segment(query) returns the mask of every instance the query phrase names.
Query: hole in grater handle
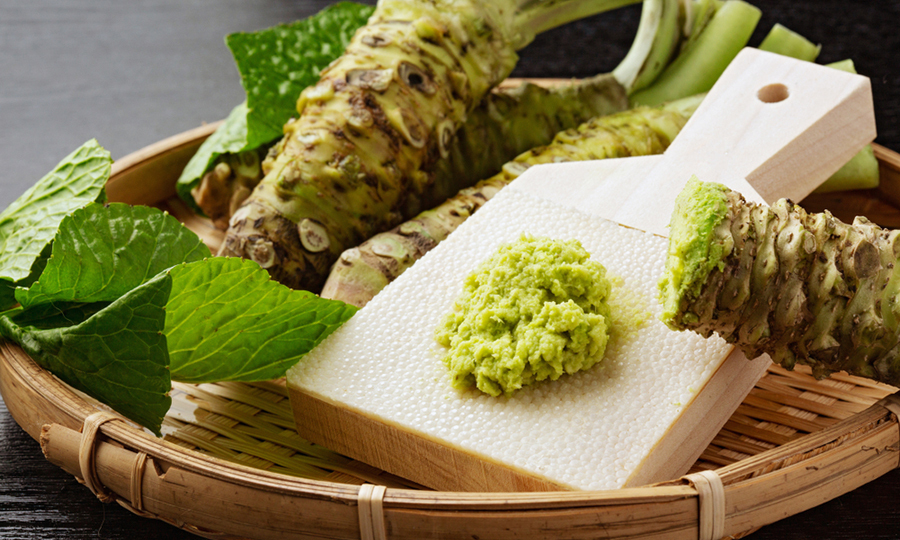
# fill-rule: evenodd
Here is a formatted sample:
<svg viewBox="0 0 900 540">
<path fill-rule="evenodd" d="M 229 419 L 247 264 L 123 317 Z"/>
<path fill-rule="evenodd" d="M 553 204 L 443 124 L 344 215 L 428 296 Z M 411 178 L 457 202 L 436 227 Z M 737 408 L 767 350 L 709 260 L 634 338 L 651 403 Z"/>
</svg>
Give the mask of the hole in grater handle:
<svg viewBox="0 0 900 540">
<path fill-rule="evenodd" d="M 788 89 L 784 84 L 778 83 L 773 83 L 760 88 L 757 93 L 757 96 L 759 100 L 765 103 L 775 103 L 780 102 L 788 98 L 790 94 Z"/>
</svg>

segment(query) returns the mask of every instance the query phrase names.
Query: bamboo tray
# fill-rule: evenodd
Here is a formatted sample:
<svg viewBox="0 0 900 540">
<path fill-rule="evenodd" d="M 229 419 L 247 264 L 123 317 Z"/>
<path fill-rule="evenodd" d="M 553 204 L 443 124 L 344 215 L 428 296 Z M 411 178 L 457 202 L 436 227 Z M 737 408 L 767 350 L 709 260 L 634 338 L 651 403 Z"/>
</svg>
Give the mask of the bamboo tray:
<svg viewBox="0 0 900 540">
<path fill-rule="evenodd" d="M 893 387 L 842 374 L 818 382 L 801 369 L 791 372 L 772 366 L 685 477 L 652 486 L 611 491 L 531 493 L 459 493 L 430 491 L 301 440 L 295 431 L 285 388 L 280 383 L 174 385 L 173 406 L 163 425 L 164 438 L 154 437 L 41 369 L 19 347 L 0 341 L 0 391 L 13 417 L 40 444 L 46 457 L 89 487 L 102 501 L 114 501 L 137 514 L 159 519 L 206 538 L 442 539 L 447 538 L 536 539 L 614 537 L 684 539 L 740 538 L 765 525 L 805 510 L 857 488 L 900 465 L 900 400 Z M 117 161 L 108 185 L 110 200 L 155 205 L 168 210 L 215 247 L 223 234 L 176 199 L 173 184 L 184 164 L 217 125 L 212 124 L 166 139 Z M 812 210 L 830 209 L 843 220 L 861 214 L 886 227 L 900 227 L 900 155 L 875 145 L 882 170 L 882 186 L 876 190 L 810 196 L 803 204 Z"/>
</svg>

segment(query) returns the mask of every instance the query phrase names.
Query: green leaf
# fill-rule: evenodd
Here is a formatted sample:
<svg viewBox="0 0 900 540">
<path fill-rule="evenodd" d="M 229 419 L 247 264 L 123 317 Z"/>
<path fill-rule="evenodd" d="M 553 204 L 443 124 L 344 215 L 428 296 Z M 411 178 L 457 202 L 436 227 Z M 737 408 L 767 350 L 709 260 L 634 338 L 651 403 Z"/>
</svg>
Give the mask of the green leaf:
<svg viewBox="0 0 900 540">
<path fill-rule="evenodd" d="M 44 248 L 41 253 L 32 265 L 31 272 L 27 277 L 15 282 L 11 280 L 0 278 L 0 310 L 11 307 L 17 303 L 15 296 L 18 287 L 26 287 L 30 286 L 36 281 L 43 271 L 50 257 L 53 244 L 51 240 Z"/>
<path fill-rule="evenodd" d="M 203 144 L 184 170 L 177 183 L 178 195 L 190 204 L 195 205 L 190 192 L 220 156 L 256 149 L 271 143 L 282 136 L 284 123 L 297 115 L 296 103 L 303 89 L 317 81 L 321 70 L 342 54 L 355 31 L 365 23 L 375 8 L 350 2 L 341 2 L 328 7 L 307 19 L 250 33 L 236 33 L 227 37 L 226 42 L 234 57 L 247 95 L 247 101 L 234 109 L 220 128 Z"/>
<path fill-rule="evenodd" d="M 761 50 L 775 53 L 810 62 L 814 62 L 818 56 L 821 50 L 821 45 L 816 45 L 801 35 L 785 27 L 779 23 L 776 23 L 757 48 Z"/>
<path fill-rule="evenodd" d="M 16 304 L 15 293 L 16 284 L 12 280 L 0 278 L 0 310 L 8 309 Z"/>
<path fill-rule="evenodd" d="M 284 123 L 291 117 L 297 115 L 296 102 L 302 90 L 318 81 L 320 71 L 343 53 L 356 30 L 364 25 L 374 11 L 373 7 L 344 1 L 333 5 L 306 19 L 256 32 L 231 34 L 225 40 L 234 57 L 247 95 L 248 114 L 247 119 L 247 147 L 255 147 L 281 136 Z"/>
<path fill-rule="evenodd" d="M 54 304 L 44 304 L 31 309 L 17 308 L 14 320 L 17 326 L 44 330 L 75 326 L 84 322 L 93 315 L 109 306 L 111 302 L 82 303 L 78 302 L 62 302 Z"/>
<path fill-rule="evenodd" d="M 168 340 L 173 380 L 195 383 L 231 380 L 255 381 L 279 378 L 305 354 L 355 313 L 356 308 L 338 301 L 323 299 L 306 291 L 292 290 L 270 279 L 268 273 L 253 262 L 241 259 L 218 257 L 175 267 L 169 272 L 173 280 L 172 292 L 166 310 L 165 334 Z"/>
<path fill-rule="evenodd" d="M 60 162 L 53 170 L 40 180 L 0 214 L 0 310 L 10 308 L 14 303 L 11 297 L 13 288 L 18 285 L 27 285 L 37 277 L 48 253 L 47 247 L 55 236 L 60 222 L 73 211 L 92 202 L 105 200 L 104 186 L 110 174 L 112 161 L 109 153 L 94 140 L 90 140 Z"/>
<path fill-rule="evenodd" d="M 48 305 L 25 311 L 19 308 L 0 316 L 0 335 L 18 343 L 40 365 L 68 384 L 90 395 L 159 435 L 162 420 L 172 403 L 168 395 L 171 386 L 168 368 L 169 360 L 165 337 L 162 332 L 165 321 L 165 306 L 173 282 L 167 273 L 163 273 L 111 303 L 68 304 Z"/>
<path fill-rule="evenodd" d="M 157 209 L 143 206 L 133 207 L 119 202 L 107 205 L 91 204 L 67 217 L 60 223 L 58 233 L 53 243 L 52 254 L 39 280 L 28 289 L 18 289 L 16 299 L 25 308 L 52 302 L 88 302 L 113 301 L 165 270 L 180 263 L 200 260 L 211 256 L 209 249 L 197 236 L 173 217 Z"/>
</svg>

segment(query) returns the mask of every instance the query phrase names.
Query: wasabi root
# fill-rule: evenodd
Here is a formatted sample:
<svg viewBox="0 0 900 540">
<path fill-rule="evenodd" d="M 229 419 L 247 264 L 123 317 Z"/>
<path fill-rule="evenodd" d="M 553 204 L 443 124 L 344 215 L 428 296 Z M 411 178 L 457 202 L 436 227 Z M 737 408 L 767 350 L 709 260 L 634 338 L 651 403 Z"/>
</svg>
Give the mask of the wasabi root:
<svg viewBox="0 0 900 540">
<path fill-rule="evenodd" d="M 580 81 L 549 88 L 526 82 L 516 86 L 493 89 L 467 117 L 465 122 L 453 138 L 446 159 L 439 160 L 430 172 L 434 182 L 422 195 L 421 205 L 426 208 L 436 205 L 460 190 L 496 173 L 504 163 L 528 149 L 549 143 L 557 132 L 574 127 L 591 118 L 624 110 L 629 106 L 625 89 L 610 75 L 600 75 Z M 220 156 L 215 166 L 204 175 L 199 185 L 191 193 L 196 203 L 218 228 L 225 230 L 232 215 L 248 197 L 263 178 L 261 165 L 267 153 L 268 147 Z"/>
<path fill-rule="evenodd" d="M 742 349 L 750 359 L 764 353 L 785 368 L 792 369 L 797 363 L 810 366 L 819 379 L 839 370 L 897 386 L 900 382 L 900 267 L 896 264 L 900 253 L 900 231 L 882 229 L 860 216 L 851 224 L 842 223 L 828 212 L 813 215 L 788 200 L 780 200 L 770 207 L 746 202 L 741 195 L 720 185 L 691 180 L 678 198 L 672 219 L 665 277 L 659 282 L 664 322 L 675 330 L 692 330 L 707 337 L 715 333 Z"/>
<path fill-rule="evenodd" d="M 299 117 L 285 125 L 285 136 L 263 166 L 264 178 L 233 216 L 219 255 L 246 257 L 257 262 L 279 281 L 294 288 L 317 290 L 340 253 L 375 233 L 390 228 L 424 209 L 420 201 L 434 180 L 428 172 L 439 159 L 448 157 L 453 137 L 469 113 L 487 93 L 510 73 L 517 59 L 516 51 L 530 42 L 537 33 L 581 17 L 628 4 L 635 0 L 533 2 L 529 0 L 506 0 L 490 2 L 467 0 L 448 1 L 382 0 L 366 26 L 359 30 L 342 56 L 322 72 L 319 82 L 303 91 L 297 105 Z"/>
</svg>

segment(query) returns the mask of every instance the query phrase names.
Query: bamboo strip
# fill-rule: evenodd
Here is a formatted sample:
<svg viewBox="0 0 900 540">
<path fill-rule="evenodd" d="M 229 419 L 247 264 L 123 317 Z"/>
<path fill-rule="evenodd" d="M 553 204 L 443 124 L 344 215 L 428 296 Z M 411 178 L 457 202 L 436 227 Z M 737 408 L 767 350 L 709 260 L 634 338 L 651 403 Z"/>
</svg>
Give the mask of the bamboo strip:
<svg viewBox="0 0 900 540">
<path fill-rule="evenodd" d="M 900 207 L 900 155 L 877 144 L 872 144 L 874 153 L 879 162 L 880 183 L 877 191 L 888 201 L 896 207 Z"/>
<path fill-rule="evenodd" d="M 859 394 L 845 391 L 837 388 L 833 388 L 817 382 L 805 379 L 786 379 L 772 383 L 800 390 L 805 390 L 820 395 L 851 403 L 866 405 L 871 402 L 871 397 L 862 392 L 867 389 L 861 387 Z"/>
<path fill-rule="evenodd" d="M 741 414 L 751 417 L 758 420 L 768 420 L 793 429 L 799 431 L 803 431 L 808 433 L 816 431 L 822 428 L 835 423 L 833 420 L 824 419 L 820 422 L 809 421 L 793 415 L 780 413 L 762 408 L 755 407 L 745 401 L 745 405 L 740 410 Z"/>
<path fill-rule="evenodd" d="M 824 379 L 818 380 L 811 379 L 811 370 L 805 366 L 799 366 L 796 370 L 790 371 L 773 364 L 770 371 L 777 376 L 775 380 L 783 380 L 802 381 L 808 384 L 812 381 L 815 385 L 811 391 L 814 393 L 827 387 L 842 390 L 852 390 L 851 395 L 856 396 L 864 396 L 872 398 L 894 392 L 896 388 L 874 380 L 857 377 L 841 372 L 833 373 Z M 832 396 L 840 399 L 840 396 Z"/>
<path fill-rule="evenodd" d="M 763 389 L 758 385 L 751 393 L 752 396 L 766 399 L 772 402 L 810 412 L 816 414 L 840 420 L 865 409 L 865 405 L 842 402 L 837 402 L 827 405 L 806 398 L 793 396 Z"/>
<path fill-rule="evenodd" d="M 716 469 L 722 466 L 729 465 L 742 458 L 739 458 L 740 454 L 735 454 L 735 458 L 729 455 L 726 449 L 721 449 L 714 453 L 711 448 L 707 448 L 701 456 L 700 459 L 702 462 L 695 463 L 690 472 L 702 470 L 707 470 Z M 747 457 L 746 453 L 743 457 Z"/>
<path fill-rule="evenodd" d="M 753 419 L 735 414 L 731 418 L 726 424 L 725 428 L 740 434 L 765 442 L 771 443 L 775 445 L 782 445 L 788 443 L 796 437 L 788 436 L 769 430 L 758 427 Z"/>
<path fill-rule="evenodd" d="M 738 435 L 725 432 L 712 443 L 720 446 L 725 449 L 743 454 L 745 456 L 754 455 L 772 449 L 775 445 L 767 444 L 763 444 L 759 441 L 754 441 L 742 438 Z"/>
<path fill-rule="evenodd" d="M 685 477 L 698 491 L 700 540 L 718 540 L 724 536 L 725 508 L 725 498 L 724 487 L 718 475 L 714 471 L 708 470 L 688 475 Z"/>
<path fill-rule="evenodd" d="M 889 385 L 873 380 L 856 377 L 843 372 L 832 373 L 828 378 L 828 380 L 837 381 L 844 381 L 849 382 L 856 387 L 861 388 L 873 389 L 872 395 L 877 395 L 885 393 L 894 393 L 897 389 Z"/>
</svg>

